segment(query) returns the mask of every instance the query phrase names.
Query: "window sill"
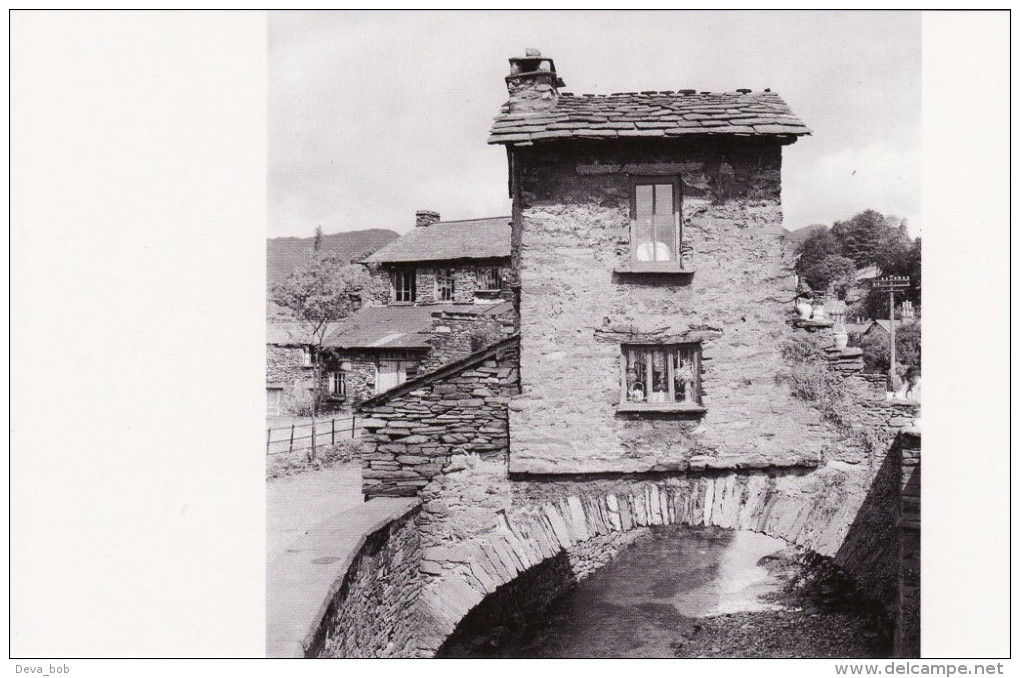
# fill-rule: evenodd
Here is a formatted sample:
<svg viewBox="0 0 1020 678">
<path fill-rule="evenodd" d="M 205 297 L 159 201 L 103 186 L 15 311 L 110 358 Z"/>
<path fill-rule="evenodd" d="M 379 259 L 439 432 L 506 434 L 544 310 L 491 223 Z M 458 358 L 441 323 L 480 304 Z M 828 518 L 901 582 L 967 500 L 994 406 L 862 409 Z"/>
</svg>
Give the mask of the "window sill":
<svg viewBox="0 0 1020 678">
<path fill-rule="evenodd" d="M 628 261 L 618 266 L 614 269 L 614 273 L 622 275 L 648 274 L 693 275 L 695 271 L 691 269 L 684 268 L 683 262 L 673 261 L 641 262 L 633 261 Z"/>
<path fill-rule="evenodd" d="M 707 408 L 701 405 L 694 403 L 680 403 L 674 402 L 656 403 L 620 402 L 616 407 L 616 412 L 621 413 L 642 413 L 646 412 L 661 413 L 700 414 L 707 412 Z"/>
</svg>

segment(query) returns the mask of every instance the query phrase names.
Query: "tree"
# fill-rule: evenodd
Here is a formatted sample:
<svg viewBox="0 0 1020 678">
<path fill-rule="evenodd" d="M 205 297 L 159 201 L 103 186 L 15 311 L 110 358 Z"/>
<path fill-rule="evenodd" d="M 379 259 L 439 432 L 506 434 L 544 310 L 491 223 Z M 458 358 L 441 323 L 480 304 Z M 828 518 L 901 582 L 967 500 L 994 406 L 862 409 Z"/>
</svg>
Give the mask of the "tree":
<svg viewBox="0 0 1020 678">
<path fill-rule="evenodd" d="M 312 412 L 317 414 L 320 397 L 322 344 L 330 324 L 348 317 L 373 298 L 377 298 L 387 284 L 380 277 L 372 275 L 364 266 L 348 263 L 337 253 L 316 251 L 307 263 L 300 267 L 283 282 L 274 286 L 271 291 L 271 298 L 273 302 L 291 311 L 297 319 L 305 325 L 314 350 L 313 361 L 315 380 L 315 392 Z"/>
<path fill-rule="evenodd" d="M 910 286 L 902 292 L 897 293 L 895 301 L 898 309 L 900 302 L 910 300 L 918 313 L 921 308 L 922 289 L 921 284 L 921 253 L 922 247 L 920 238 L 916 238 L 914 242 L 902 248 L 896 258 L 891 258 L 883 270 L 883 275 L 904 276 L 910 278 Z M 859 307 L 861 314 L 867 317 L 879 319 L 888 319 L 889 315 L 888 293 L 871 289 L 861 302 Z"/>
<path fill-rule="evenodd" d="M 876 211 L 869 209 L 855 215 L 846 221 L 837 222 L 833 225 L 832 233 L 839 244 L 839 254 L 852 259 L 859 268 L 877 263 L 887 275 L 886 266 L 891 260 L 896 260 L 896 255 L 902 246 L 908 244 L 904 237 L 905 225 L 902 221 L 894 217 L 887 217 Z"/>
<path fill-rule="evenodd" d="M 844 296 L 846 289 L 854 284 L 856 269 L 853 260 L 837 255 L 829 254 L 805 269 L 798 271 L 807 284 L 815 291 L 835 291 L 838 296 Z"/>
<path fill-rule="evenodd" d="M 829 229 L 814 232 L 801 243 L 797 250 L 798 256 L 797 269 L 798 273 L 814 265 L 829 255 L 842 255 L 840 245 Z"/>
<path fill-rule="evenodd" d="M 912 368 L 920 371 L 921 361 L 921 323 L 912 323 L 896 327 L 896 344 L 897 364 L 904 369 Z M 874 332 L 860 340 L 860 344 L 863 354 L 866 371 L 879 373 L 888 372 L 889 366 L 889 339 L 887 334 Z"/>
</svg>

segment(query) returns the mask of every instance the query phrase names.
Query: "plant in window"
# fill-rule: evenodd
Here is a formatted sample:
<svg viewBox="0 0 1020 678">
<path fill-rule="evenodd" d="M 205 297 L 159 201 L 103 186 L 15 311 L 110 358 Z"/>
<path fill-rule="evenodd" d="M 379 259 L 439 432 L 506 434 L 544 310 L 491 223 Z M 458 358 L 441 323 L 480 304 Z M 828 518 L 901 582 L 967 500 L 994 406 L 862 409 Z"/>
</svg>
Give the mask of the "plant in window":
<svg viewBox="0 0 1020 678">
<path fill-rule="evenodd" d="M 669 403 L 679 403 L 700 404 L 700 382 L 699 378 L 700 344 L 676 344 L 672 345 L 628 345 L 623 347 L 624 360 L 621 402 L 630 403 L 646 403 L 650 405 L 665 405 Z"/>
</svg>

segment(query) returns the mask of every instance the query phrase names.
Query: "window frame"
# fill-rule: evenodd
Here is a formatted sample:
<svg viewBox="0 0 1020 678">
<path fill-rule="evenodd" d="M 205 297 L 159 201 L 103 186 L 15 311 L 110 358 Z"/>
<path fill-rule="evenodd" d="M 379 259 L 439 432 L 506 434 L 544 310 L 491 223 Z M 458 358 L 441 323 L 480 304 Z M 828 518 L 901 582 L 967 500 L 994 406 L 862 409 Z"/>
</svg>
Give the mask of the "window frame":
<svg viewBox="0 0 1020 678">
<path fill-rule="evenodd" d="M 379 389 L 380 381 L 380 375 L 383 370 L 383 363 L 395 365 L 396 383 L 385 390 L 389 390 L 395 388 L 420 375 L 421 371 L 421 362 L 416 359 L 411 359 L 404 357 L 393 357 L 381 356 L 375 360 L 375 395 L 385 391 Z M 408 368 L 410 367 L 413 374 L 408 377 Z"/>
<path fill-rule="evenodd" d="M 436 303 L 454 303 L 456 293 L 455 274 L 455 269 L 446 267 L 448 268 L 436 268 L 434 275 L 435 285 L 434 296 Z M 449 298 L 443 298 L 441 293 L 443 286 L 440 281 L 441 279 L 449 281 Z"/>
<path fill-rule="evenodd" d="M 682 243 L 682 223 L 681 214 L 682 202 L 680 177 L 676 175 L 636 175 L 629 177 L 630 187 L 630 260 L 634 265 L 663 266 L 679 265 L 681 261 Z M 672 210 L 674 235 L 673 242 L 674 246 L 671 258 L 667 260 L 640 261 L 637 257 L 638 244 L 636 240 L 637 232 L 637 187 L 645 185 L 670 185 L 672 189 Z M 653 201 L 656 192 L 653 187 Z"/>
<path fill-rule="evenodd" d="M 663 412 L 685 412 L 698 413 L 707 411 L 703 403 L 702 368 L 702 346 L 700 342 L 650 343 L 629 342 L 620 345 L 620 400 L 616 410 L 623 412 L 640 412 L 644 411 Z M 645 384 L 645 399 L 641 401 L 630 400 L 628 388 L 628 354 L 632 351 L 645 355 L 646 375 L 652 371 L 653 352 L 662 352 L 666 370 L 667 398 L 660 401 L 652 401 L 649 397 L 649 385 Z M 680 351 L 688 351 L 693 361 L 693 379 L 690 383 L 693 392 L 692 397 L 685 400 L 677 400 L 675 381 L 677 366 L 675 360 Z"/>
<path fill-rule="evenodd" d="M 336 370 L 328 373 L 327 377 L 328 383 L 328 393 L 331 398 L 346 398 L 347 394 L 347 385 L 346 372 L 343 370 Z M 340 388 L 338 391 L 336 387 L 339 382 Z"/>
<path fill-rule="evenodd" d="M 502 288 L 502 267 L 498 266 L 481 266 L 476 269 L 476 291 L 486 293 L 499 292 Z M 482 282 L 493 282 L 495 286 L 489 287 L 483 287 Z"/>
<path fill-rule="evenodd" d="M 391 272 L 391 297 L 392 303 L 399 304 L 412 304 L 417 302 L 417 269 L 412 268 L 410 269 L 396 269 Z M 402 281 L 405 285 L 409 285 L 409 289 L 403 289 L 397 281 Z M 406 299 L 402 299 L 401 296 L 406 296 Z"/>
</svg>

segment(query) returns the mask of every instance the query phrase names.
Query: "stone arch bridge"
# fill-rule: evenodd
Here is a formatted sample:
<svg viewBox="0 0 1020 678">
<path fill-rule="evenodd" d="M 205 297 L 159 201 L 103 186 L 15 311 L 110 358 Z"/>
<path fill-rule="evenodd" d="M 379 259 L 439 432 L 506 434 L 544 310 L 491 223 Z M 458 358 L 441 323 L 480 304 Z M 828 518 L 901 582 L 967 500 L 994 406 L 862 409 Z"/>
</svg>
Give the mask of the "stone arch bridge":
<svg viewBox="0 0 1020 678">
<path fill-rule="evenodd" d="M 812 466 L 745 468 L 691 467 L 650 473 L 565 477 L 514 477 L 507 473 L 508 409 L 516 387 L 516 339 L 509 339 L 364 403 L 368 447 L 363 460 L 365 489 L 375 513 L 333 571 L 298 623 L 274 632 L 272 591 L 270 595 L 270 653 L 294 656 L 434 656 L 466 616 L 485 599 L 556 559 L 569 566 L 570 581 L 582 580 L 655 525 L 701 525 L 761 532 L 831 559 L 888 611 L 898 656 L 918 656 L 920 432 L 909 426 L 917 406 L 873 399 L 865 410 L 872 429 L 881 431 L 882 451 L 865 459 L 829 459 Z M 546 597 L 563 592 L 553 587 L 533 594 Z"/>
</svg>

